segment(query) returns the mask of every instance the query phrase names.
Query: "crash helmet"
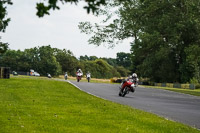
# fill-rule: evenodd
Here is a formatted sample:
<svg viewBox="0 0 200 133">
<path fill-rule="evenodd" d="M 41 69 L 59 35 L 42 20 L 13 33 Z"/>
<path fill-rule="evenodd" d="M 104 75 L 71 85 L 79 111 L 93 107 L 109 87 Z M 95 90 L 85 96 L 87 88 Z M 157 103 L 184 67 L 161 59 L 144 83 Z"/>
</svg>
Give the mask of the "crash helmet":
<svg viewBox="0 0 200 133">
<path fill-rule="evenodd" d="M 137 78 L 137 74 L 135 72 L 134 74 L 133 72 L 132 77 Z"/>
</svg>

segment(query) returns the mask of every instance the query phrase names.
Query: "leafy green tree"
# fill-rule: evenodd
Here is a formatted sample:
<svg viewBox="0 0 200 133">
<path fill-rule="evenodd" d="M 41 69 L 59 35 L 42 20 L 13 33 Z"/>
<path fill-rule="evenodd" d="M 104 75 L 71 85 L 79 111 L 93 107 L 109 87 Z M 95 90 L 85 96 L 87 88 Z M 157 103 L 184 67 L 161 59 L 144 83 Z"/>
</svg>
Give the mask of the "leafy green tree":
<svg viewBox="0 0 200 133">
<path fill-rule="evenodd" d="M 62 68 L 62 73 L 67 72 L 72 75 L 74 75 L 77 67 L 78 65 L 78 61 L 71 51 L 69 50 L 64 49 L 62 50 L 58 49 L 54 49 L 55 52 L 54 52 L 56 59 L 60 64 Z"/>
<path fill-rule="evenodd" d="M 25 54 L 29 59 L 30 60 L 29 63 L 31 67 L 31 69 L 33 69 L 38 72 L 42 75 L 45 76 L 49 73 L 53 76 L 58 75 L 61 73 L 61 67 L 59 63 L 54 55 L 54 49 L 49 46 L 43 46 L 39 47 L 35 47 L 30 49 L 26 49 L 25 52 Z"/>
<path fill-rule="evenodd" d="M 87 71 L 91 72 L 93 78 L 106 78 L 119 77 L 121 76 L 113 66 L 109 65 L 106 61 L 101 59 L 98 59 L 94 61 L 89 61 L 81 62 L 84 64 L 84 68 L 83 70 L 85 74 Z"/>
<path fill-rule="evenodd" d="M 114 67 L 117 66 L 117 62 L 115 58 L 107 58 L 103 57 L 105 58 L 99 58 L 104 60 L 107 61 L 108 64 Z"/>
<path fill-rule="evenodd" d="M 12 5 L 12 4 L 11 0 L 1 0 L 0 3 L 0 32 L 5 32 L 6 27 L 7 27 L 10 20 L 10 18 L 6 18 L 7 14 L 7 9 L 6 11 L 7 5 Z M 1 42 L 1 39 L 0 41 L 0 55 L 5 52 L 6 52 L 6 51 L 8 48 L 8 43 L 5 43 Z M 1 38 L 1 37 L 0 35 L 0 40 Z"/>
<path fill-rule="evenodd" d="M 90 61 L 98 59 L 98 57 L 94 56 L 90 56 L 84 55 L 86 56 L 80 56 L 80 61 L 85 61 L 89 60 Z"/>
<path fill-rule="evenodd" d="M 40 72 L 39 69 L 40 69 L 39 62 L 41 60 L 40 58 L 39 49 L 37 47 L 33 47 L 35 48 L 25 49 L 24 52 L 25 56 L 28 58 L 28 62 L 30 65 L 30 69 L 32 69 L 38 72 Z M 28 71 L 30 71 L 29 69 Z"/>
<path fill-rule="evenodd" d="M 128 75 L 129 73 L 130 75 L 130 71 L 122 66 L 118 66 L 115 68 L 118 73 L 119 73 L 121 77 L 127 77 Z"/>
<path fill-rule="evenodd" d="M 76 4 L 82 0 L 48 0 L 48 1 L 45 5 L 44 2 L 37 3 L 37 16 L 42 17 L 46 14 L 47 15 L 51 14 L 49 12 L 49 10 L 54 9 L 52 10 L 58 9 L 56 10 L 60 9 L 58 5 L 59 1 L 60 2 L 63 4 L 70 3 L 74 3 Z M 87 11 L 89 13 L 92 11 L 94 14 L 96 11 L 100 6 L 105 4 L 106 2 L 106 0 L 86 0 L 84 1 L 88 4 L 85 6 L 84 7 Z"/>
<path fill-rule="evenodd" d="M 85 61 L 89 60 L 89 58 L 86 54 L 85 56 L 80 56 L 79 60 L 81 61 Z"/>
<path fill-rule="evenodd" d="M 84 65 L 84 69 L 82 69 L 84 74 L 88 72 L 88 70 L 91 74 L 92 78 L 99 78 L 100 76 L 98 73 L 97 69 L 96 71 L 97 65 L 94 61 L 83 61 L 85 62 L 80 62 Z"/>
<path fill-rule="evenodd" d="M 58 75 L 61 73 L 61 67 L 59 63 L 58 61 L 57 63 L 56 57 L 54 55 L 54 49 L 49 46 L 41 46 L 41 48 L 40 46 L 38 50 L 39 58 L 39 63 L 38 61 L 39 67 L 40 65 L 39 72 L 43 75 L 47 75 L 47 73 L 49 73 L 53 76 Z"/>
<path fill-rule="evenodd" d="M 8 22 L 10 21 L 10 18 L 6 18 L 7 14 L 7 9 L 6 11 L 7 5 L 12 5 L 12 4 L 11 0 L 1 0 L 0 3 L 0 32 L 5 32 L 6 27 L 8 26 Z"/>
<path fill-rule="evenodd" d="M 10 70 L 18 70 L 17 65 L 17 59 L 16 58 L 18 57 L 18 53 L 16 51 L 12 50 L 8 50 L 1 56 L 0 61 L 0 66 L 9 67 L 12 69 Z"/>
<path fill-rule="evenodd" d="M 87 34 L 93 33 L 93 36 L 90 38 L 89 43 L 97 45 L 101 45 L 103 43 L 107 43 L 113 46 L 116 42 L 130 37 L 134 39 L 131 45 L 132 47 L 132 58 L 133 62 L 132 71 L 136 71 L 140 76 L 149 78 L 153 81 L 160 82 L 186 82 L 191 79 L 192 74 L 184 74 L 191 72 L 192 67 L 187 67 L 190 63 L 188 65 L 189 52 L 187 50 L 190 46 L 195 45 L 199 45 L 200 35 L 200 31 L 198 30 L 200 26 L 200 15 L 198 12 L 200 9 L 200 3 L 195 0 L 177 0 L 166 1 L 154 0 L 131 0 L 129 1 L 124 1 L 120 3 L 116 2 L 110 2 L 105 9 L 98 11 L 103 15 L 107 15 L 107 18 L 102 22 L 105 22 L 103 26 L 97 24 L 93 25 L 88 22 L 84 22 L 80 23 L 79 27 L 81 31 Z M 115 18 L 108 24 L 112 17 L 112 13 L 115 14 Z M 195 67 L 197 72 L 199 66 L 197 62 Z M 113 8 L 117 9 L 113 12 L 110 12 Z"/>
<path fill-rule="evenodd" d="M 120 52 L 116 54 L 118 55 L 117 56 L 116 61 L 118 66 L 122 66 L 126 68 L 130 68 L 131 64 L 132 66 L 131 62 L 132 64 L 131 55 L 130 53 Z"/>
<path fill-rule="evenodd" d="M 188 81 L 196 79 L 200 84 L 200 46 L 198 45 L 192 45 L 185 49 L 185 51 L 187 56 L 186 57 L 186 62 L 180 67 L 184 70 L 188 70 L 187 71 L 183 71 L 183 75 L 182 80 L 184 81 Z"/>
<path fill-rule="evenodd" d="M 25 72 L 30 70 L 30 64 L 28 63 L 29 59 L 28 58 L 24 53 L 23 51 L 17 50 L 18 51 L 12 50 L 8 50 L 1 56 L 0 61 L 0 66 L 9 67 L 10 67 L 12 71 L 20 71 Z"/>
<path fill-rule="evenodd" d="M 7 51 L 8 47 L 8 43 L 6 43 L 0 42 L 0 57 L 1 55 L 1 54 L 5 53 Z"/>
<path fill-rule="evenodd" d="M 95 56 L 90 56 L 89 59 L 89 60 L 93 61 L 91 60 L 97 60 L 99 58 Z"/>
</svg>

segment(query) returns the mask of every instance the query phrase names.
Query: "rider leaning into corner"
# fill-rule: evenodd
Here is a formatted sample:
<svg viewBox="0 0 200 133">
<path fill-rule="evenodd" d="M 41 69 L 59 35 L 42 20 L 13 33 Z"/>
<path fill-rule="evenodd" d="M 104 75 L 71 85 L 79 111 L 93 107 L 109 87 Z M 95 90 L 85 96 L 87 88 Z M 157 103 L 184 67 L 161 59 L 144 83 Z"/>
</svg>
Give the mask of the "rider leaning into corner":
<svg viewBox="0 0 200 133">
<path fill-rule="evenodd" d="M 137 74 L 135 73 L 133 73 L 132 76 L 128 77 L 127 79 L 122 82 L 120 88 L 122 92 L 124 88 L 122 88 L 123 84 L 130 79 L 132 79 L 134 84 L 135 84 L 135 87 L 139 85 L 138 84 L 139 79 L 137 78 Z"/>
</svg>

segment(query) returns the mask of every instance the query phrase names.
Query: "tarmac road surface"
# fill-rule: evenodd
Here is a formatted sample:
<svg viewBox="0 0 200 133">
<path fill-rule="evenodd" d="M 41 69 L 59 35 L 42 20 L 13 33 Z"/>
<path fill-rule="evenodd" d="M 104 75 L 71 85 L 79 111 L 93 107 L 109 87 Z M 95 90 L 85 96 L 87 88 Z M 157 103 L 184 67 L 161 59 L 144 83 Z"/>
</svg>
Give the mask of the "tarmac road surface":
<svg viewBox="0 0 200 133">
<path fill-rule="evenodd" d="M 137 87 L 135 92 L 127 94 L 125 97 L 120 97 L 118 96 L 119 88 L 119 84 L 114 84 L 94 83 L 70 81 L 69 81 L 83 91 L 108 100 L 122 104 L 131 106 L 134 108 L 140 109 L 149 112 L 153 113 L 171 120 L 183 123 L 199 129 L 200 129 L 200 97 L 184 94 L 165 90 L 148 88 L 138 87 Z"/>
</svg>

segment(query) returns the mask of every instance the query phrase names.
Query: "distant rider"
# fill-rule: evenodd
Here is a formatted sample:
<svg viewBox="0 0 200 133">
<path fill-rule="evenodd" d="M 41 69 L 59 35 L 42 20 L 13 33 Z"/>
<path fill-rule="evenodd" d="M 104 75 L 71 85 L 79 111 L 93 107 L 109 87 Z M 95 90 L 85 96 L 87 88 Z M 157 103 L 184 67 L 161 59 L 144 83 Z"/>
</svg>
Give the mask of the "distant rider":
<svg viewBox="0 0 200 133">
<path fill-rule="evenodd" d="M 83 76 L 83 73 L 81 69 L 78 69 L 76 74 L 81 73 Z"/>
<path fill-rule="evenodd" d="M 68 76 L 67 72 L 66 71 L 64 76 L 65 80 L 67 80 Z"/>
<path fill-rule="evenodd" d="M 51 76 L 48 72 L 47 74 L 47 77 L 50 78 L 51 78 Z"/>
<path fill-rule="evenodd" d="M 86 74 L 87 79 L 89 77 L 91 77 L 91 73 L 88 71 Z"/>
<path fill-rule="evenodd" d="M 89 71 L 86 73 L 86 78 L 88 81 L 89 82 L 90 82 L 91 74 Z"/>
<path fill-rule="evenodd" d="M 81 76 L 82 78 L 83 74 L 83 73 L 81 69 L 78 69 L 76 73 L 77 76 Z"/>
</svg>

